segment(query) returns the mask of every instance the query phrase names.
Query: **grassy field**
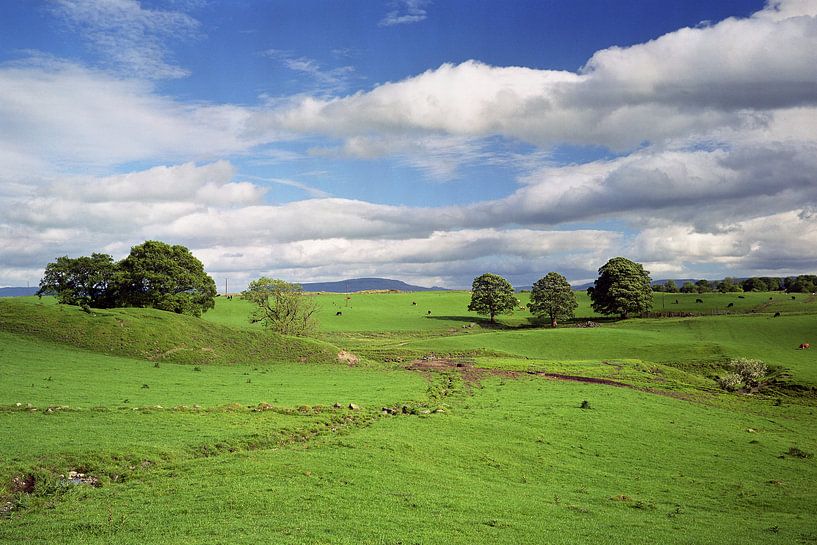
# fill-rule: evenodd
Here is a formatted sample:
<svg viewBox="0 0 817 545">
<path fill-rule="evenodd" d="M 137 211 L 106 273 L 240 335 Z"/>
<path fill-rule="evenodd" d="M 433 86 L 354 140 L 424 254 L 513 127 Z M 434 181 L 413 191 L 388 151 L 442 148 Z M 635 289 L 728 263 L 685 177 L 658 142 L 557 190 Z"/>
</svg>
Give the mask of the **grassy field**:
<svg viewBox="0 0 817 545">
<path fill-rule="evenodd" d="M 598 320 L 582 293 L 578 315 L 601 322 L 600 328 L 534 328 L 526 311 L 518 311 L 495 327 L 465 310 L 469 296 L 463 292 L 351 295 L 318 295 L 322 309 L 319 341 L 275 336 L 247 323 L 249 308 L 243 301 L 222 299 L 202 320 L 136 308 L 88 312 L 35 299 L 0 300 L 0 543 L 294 543 L 742 543 L 817 543 L 817 419 L 817 364 L 810 352 L 796 349 L 817 331 L 817 304 L 810 297 L 767 294 L 672 295 L 673 312 L 696 312 L 704 316 L 616 321 Z M 772 365 L 779 386 L 751 395 L 722 392 L 713 380 L 731 357 L 758 357 Z M 343 348 L 361 357 L 356 366 L 336 357 Z M 70 482 L 71 470 L 85 475 Z"/>
</svg>

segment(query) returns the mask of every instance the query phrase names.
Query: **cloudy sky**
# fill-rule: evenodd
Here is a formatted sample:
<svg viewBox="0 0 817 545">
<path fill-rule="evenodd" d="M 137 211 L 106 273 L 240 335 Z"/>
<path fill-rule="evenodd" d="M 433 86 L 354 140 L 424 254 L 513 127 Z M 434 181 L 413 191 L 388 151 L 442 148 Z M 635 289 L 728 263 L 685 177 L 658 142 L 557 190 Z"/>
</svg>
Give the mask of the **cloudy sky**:
<svg viewBox="0 0 817 545">
<path fill-rule="evenodd" d="M 79 256 L 100 250 L 121 259 L 133 245 L 151 238 L 189 246 L 221 287 L 227 277 L 232 291 L 263 274 L 303 282 L 369 276 L 396 278 L 425 285 L 464 287 L 486 270 L 502 274 L 518 285 L 529 284 L 554 269 L 576 283 L 590 279 L 608 258 L 621 255 L 643 262 L 654 278 L 777 275 L 817 272 L 817 0 L 641 0 L 505 1 L 469 0 L 280 0 L 29 0 L 0 3 L 0 286 L 37 284 L 45 265 L 59 255 Z"/>
</svg>

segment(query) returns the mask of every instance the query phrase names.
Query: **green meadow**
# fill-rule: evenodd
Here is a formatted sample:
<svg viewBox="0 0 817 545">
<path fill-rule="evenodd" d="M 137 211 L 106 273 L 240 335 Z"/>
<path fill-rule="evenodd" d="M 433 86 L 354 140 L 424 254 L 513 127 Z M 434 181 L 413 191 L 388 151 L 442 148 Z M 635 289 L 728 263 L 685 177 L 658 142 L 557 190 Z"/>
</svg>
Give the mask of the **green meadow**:
<svg viewBox="0 0 817 545">
<path fill-rule="evenodd" d="M 249 323 L 249 303 L 219 297 L 215 308 L 200 319 L 147 309 L 82 310 L 35 298 L 0 299 L 0 544 L 166 544 L 217 543 L 470 544 L 675 543 L 680 544 L 817 543 L 817 360 L 811 350 L 797 350 L 801 342 L 817 343 L 817 298 L 801 294 L 655 294 L 654 310 L 674 316 L 616 321 L 594 315 L 586 295 L 580 292 L 577 318 L 554 329 L 537 324 L 523 306 L 494 325 L 467 310 L 468 292 L 318 294 L 320 329 L 317 339 L 282 337 Z M 771 369 L 764 388 L 753 393 L 728 393 L 714 379 L 737 357 L 764 359 Z M 597 327 L 576 327 L 590 319 Z"/>
</svg>

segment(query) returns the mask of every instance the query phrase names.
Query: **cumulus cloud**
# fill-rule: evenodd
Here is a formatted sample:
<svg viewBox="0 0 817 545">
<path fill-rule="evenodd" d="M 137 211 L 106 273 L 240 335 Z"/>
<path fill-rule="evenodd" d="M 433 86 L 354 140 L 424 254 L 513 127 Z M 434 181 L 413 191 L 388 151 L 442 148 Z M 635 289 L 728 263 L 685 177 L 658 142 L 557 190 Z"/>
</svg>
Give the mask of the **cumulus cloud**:
<svg viewBox="0 0 817 545">
<path fill-rule="evenodd" d="M 726 274 L 785 274 L 817 270 L 817 67 L 817 0 L 779 0 L 749 17 L 675 31 L 646 43 L 599 51 L 577 72 L 491 66 L 475 61 L 444 65 L 415 76 L 341 98 L 324 95 L 336 75 L 307 58 L 277 54 L 289 68 L 326 84 L 321 97 L 300 95 L 266 102 L 256 107 L 183 102 L 158 94 L 152 82 L 44 57 L 0 65 L 0 147 L 0 283 L 18 283 L 58 256 L 107 251 L 121 258 L 131 245 L 152 237 L 189 245 L 219 279 L 227 275 L 237 285 L 263 273 L 305 282 L 355 276 L 391 276 L 422 283 L 464 287 L 480 272 L 494 270 L 525 284 L 554 269 L 574 280 L 589 279 L 609 257 L 628 254 L 664 276 L 687 276 L 716 268 Z M 457 206 L 399 206 L 338 197 L 288 176 L 240 176 L 231 158 L 247 155 L 259 164 L 349 158 L 363 161 L 385 157 L 417 169 L 433 180 L 456 180 L 462 164 L 499 166 L 521 176 L 504 197 Z M 92 36 L 136 16 L 148 44 L 142 61 L 172 70 L 163 49 L 151 49 L 152 38 L 174 30 L 196 31 L 193 22 L 122 0 L 111 0 L 103 14 L 83 27 Z M 552 147 L 566 143 L 599 146 L 616 151 L 605 158 L 574 165 L 552 162 Z M 282 184 L 305 191 L 307 199 L 272 205 L 265 198 L 269 184 Z M 407 2 L 392 17 L 397 25 L 425 15 L 422 4 Z M 69 19 L 95 3 L 65 0 L 57 6 Z M 299 152 L 259 149 L 280 140 L 302 140 Z M 139 170 L 124 167 L 130 162 L 145 162 Z M 510 149 L 531 149 L 520 156 Z"/>
<path fill-rule="evenodd" d="M 764 124 L 768 110 L 817 105 L 817 12 L 812 1 L 781 1 L 769 5 L 749 18 L 730 18 L 713 25 L 678 30 L 646 43 L 624 48 L 615 47 L 596 52 L 578 73 L 517 67 L 494 67 L 475 61 L 445 65 L 404 80 L 385 84 L 345 97 L 322 99 L 311 97 L 258 118 L 257 124 L 288 128 L 296 132 L 328 135 L 345 141 L 352 149 L 359 138 L 376 139 L 382 135 L 437 134 L 475 138 L 497 135 L 545 147 L 566 142 L 584 145 L 599 145 L 618 150 L 629 150 L 646 141 L 654 143 L 708 133 L 726 127 L 737 129 Z"/>
</svg>

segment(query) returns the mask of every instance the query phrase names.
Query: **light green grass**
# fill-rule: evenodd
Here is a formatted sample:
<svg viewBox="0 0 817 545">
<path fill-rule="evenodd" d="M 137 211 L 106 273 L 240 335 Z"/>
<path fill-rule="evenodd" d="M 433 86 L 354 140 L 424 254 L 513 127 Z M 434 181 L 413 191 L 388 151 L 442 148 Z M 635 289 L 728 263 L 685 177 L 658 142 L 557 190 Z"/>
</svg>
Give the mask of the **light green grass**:
<svg viewBox="0 0 817 545">
<path fill-rule="evenodd" d="M 817 384 L 811 352 L 795 350 L 817 326 L 810 302 L 775 319 L 759 297 L 745 303 L 762 313 L 603 323 L 600 328 L 530 328 L 523 312 L 504 320 L 503 329 L 462 328 L 476 318 L 465 310 L 467 293 L 356 294 L 341 316 L 324 306 L 324 337 L 334 343 L 279 337 L 240 323 L 243 302 L 220 300 L 214 312 L 201 320 L 148 310 L 118 309 L 93 314 L 36 300 L 0 301 L 0 508 L 9 500 L 14 510 L 0 517 L 0 543 L 60 544 L 421 543 L 627 543 L 732 544 L 817 542 L 817 465 L 813 458 L 788 455 L 793 446 L 810 455 L 817 452 L 816 402 L 809 392 L 775 398 L 718 392 L 711 377 L 731 356 L 757 357 L 791 370 L 793 382 Z M 465 383 L 457 372 L 408 372 L 388 355 L 412 358 L 431 353 L 459 355 L 485 368 L 520 371 L 499 378 L 484 371 L 479 381 Z M 607 378 L 629 384 L 630 388 L 552 380 L 523 372 L 529 370 Z M 338 345 L 383 359 L 352 368 L 337 362 Z M 58 477 L 73 468 L 99 477 L 102 487 L 66 485 Z M 11 493 L 11 477 L 36 477 L 35 493 Z M 396 417 L 380 414 L 382 405 L 399 409 Z M 272 404 L 265 412 L 252 411 L 262 401 Z M 346 305 L 342 295 L 323 300 Z M 415 312 L 431 309 L 436 320 Z"/>
<path fill-rule="evenodd" d="M 283 336 L 259 330 L 252 331 L 215 324 L 198 318 L 150 309 L 126 308 L 94 310 L 89 314 L 74 306 L 56 305 L 51 301 L 36 302 L 32 299 L 20 298 L 0 299 L 0 330 L 78 347 L 101 353 L 161 361 L 196 364 L 227 364 L 276 361 L 306 361 L 329 362 L 337 360 L 337 348 L 315 340 Z"/>
<path fill-rule="evenodd" d="M 475 353 L 492 351 L 546 361 L 554 361 L 635 359 L 647 362 L 666 363 L 682 368 L 706 367 L 718 368 L 731 358 L 742 357 L 759 358 L 771 365 L 785 367 L 800 381 L 817 385 L 817 369 L 812 352 L 797 349 L 800 343 L 817 340 L 817 315 L 801 314 L 774 318 L 768 315 L 719 316 L 679 319 L 644 319 L 605 324 L 597 328 L 548 328 L 502 331 L 419 340 L 406 343 L 403 348 L 440 353 Z"/>
<path fill-rule="evenodd" d="M 247 452 L 179 463 L 172 470 L 158 469 L 122 485 L 76 490 L 49 510 L 35 510 L 0 524 L 0 537 L 13 541 L 23 539 L 28 543 L 241 543 L 249 541 L 276 543 L 677 543 L 689 544 L 792 543 L 813 541 L 816 469 L 813 461 L 779 456 L 795 443 L 812 452 L 816 446 L 814 420 L 804 419 L 800 409 L 780 408 L 778 413 L 759 417 L 632 391 L 537 380 L 490 381 L 447 416 L 386 418 L 372 426 L 337 437 L 324 436 L 312 444 L 269 451 Z M 590 400 L 591 410 L 577 408 L 583 399 Z"/>
</svg>

